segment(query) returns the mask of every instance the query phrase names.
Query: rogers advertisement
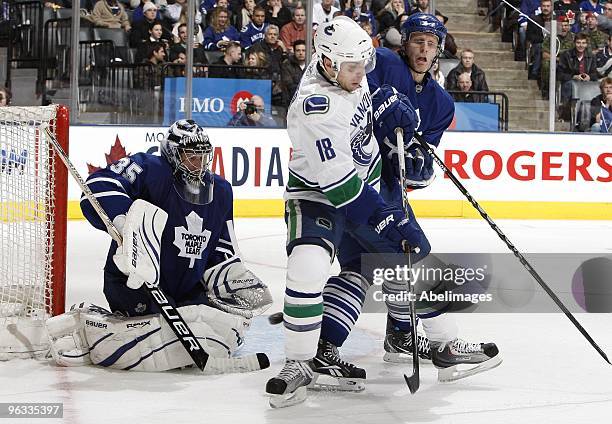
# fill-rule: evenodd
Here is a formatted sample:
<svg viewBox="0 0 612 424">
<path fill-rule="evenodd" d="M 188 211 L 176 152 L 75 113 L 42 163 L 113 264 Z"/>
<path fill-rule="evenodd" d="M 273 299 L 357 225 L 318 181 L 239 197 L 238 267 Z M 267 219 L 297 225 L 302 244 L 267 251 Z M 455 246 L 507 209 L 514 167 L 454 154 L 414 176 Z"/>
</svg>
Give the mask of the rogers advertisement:
<svg viewBox="0 0 612 424">
<path fill-rule="evenodd" d="M 612 140 L 604 135 L 576 134 L 480 133 L 462 133 L 450 132 L 445 135 L 436 153 L 455 174 L 478 201 L 601 203 L 602 207 L 612 205 Z M 281 199 L 288 176 L 287 166 L 292 146 L 284 129 L 243 129 L 209 128 L 208 132 L 215 149 L 212 170 L 225 177 L 234 187 L 234 197 L 239 200 L 248 199 Z M 102 167 L 126 154 L 143 151 L 155 154 L 166 129 L 159 127 L 132 127 L 72 126 L 70 130 L 70 158 L 84 177 L 95 167 Z M 436 165 L 437 177 L 427 189 L 412 191 L 409 196 L 416 201 L 464 200 L 463 196 Z M 72 180 L 69 187 L 69 200 L 78 202 L 80 191 Z"/>
</svg>

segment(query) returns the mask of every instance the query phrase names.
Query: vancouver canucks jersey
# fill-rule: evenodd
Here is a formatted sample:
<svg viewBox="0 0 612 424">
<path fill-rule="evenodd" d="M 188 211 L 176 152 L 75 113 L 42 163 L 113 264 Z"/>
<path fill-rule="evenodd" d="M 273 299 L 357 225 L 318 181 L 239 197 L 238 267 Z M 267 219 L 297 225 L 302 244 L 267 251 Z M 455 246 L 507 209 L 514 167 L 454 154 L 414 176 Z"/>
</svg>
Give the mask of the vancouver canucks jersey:
<svg viewBox="0 0 612 424">
<path fill-rule="evenodd" d="M 289 177 L 284 199 L 299 199 L 319 202 L 339 208 L 350 204 L 358 199 L 364 190 L 364 185 L 368 184 L 378 190 L 381 171 L 381 161 L 378 145 L 373 134 L 371 97 L 365 76 L 361 87 L 353 92 L 348 92 L 330 82 L 323 74 L 316 60 L 313 60 L 306 69 L 297 92 L 290 106 L 287 121 L 287 130 L 293 146 L 293 150 L 289 166 Z"/>
<path fill-rule="evenodd" d="M 162 236 L 160 265 L 161 271 L 160 285 L 168 295 L 178 302 L 193 294 L 194 289 L 199 285 L 205 269 L 214 265 L 233 255 L 235 251 L 232 241 L 233 197 L 231 185 L 221 177 L 214 175 L 213 201 L 207 205 L 192 204 L 184 200 L 173 187 L 173 171 L 165 158 L 143 153 L 139 153 L 124 158 L 89 176 L 87 184 L 112 221 L 117 215 L 126 214 L 135 199 L 143 199 L 159 207 L 168 213 L 168 219 Z M 82 195 L 80 204 L 86 219 L 96 228 L 105 231 L 105 227 L 88 200 Z M 123 275 L 117 268 L 112 259 L 117 247 L 116 243 L 112 242 L 105 266 L 105 271 L 117 277 Z"/>
</svg>

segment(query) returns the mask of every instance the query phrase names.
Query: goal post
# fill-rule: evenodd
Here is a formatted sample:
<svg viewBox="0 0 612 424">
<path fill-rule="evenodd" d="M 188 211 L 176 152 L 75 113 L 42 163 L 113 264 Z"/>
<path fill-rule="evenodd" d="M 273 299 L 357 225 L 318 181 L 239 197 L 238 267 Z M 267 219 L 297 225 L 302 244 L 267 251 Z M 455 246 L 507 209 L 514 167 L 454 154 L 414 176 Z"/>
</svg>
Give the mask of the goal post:
<svg viewBox="0 0 612 424">
<path fill-rule="evenodd" d="M 44 129 L 49 127 L 64 149 L 68 150 L 69 111 L 64 105 L 33 107 L 0 107 L 0 361 L 17 357 L 37 357 L 45 354 L 49 348 L 44 323 L 47 318 L 64 312 L 65 294 L 67 203 L 68 178 L 66 169 L 45 136 Z"/>
</svg>

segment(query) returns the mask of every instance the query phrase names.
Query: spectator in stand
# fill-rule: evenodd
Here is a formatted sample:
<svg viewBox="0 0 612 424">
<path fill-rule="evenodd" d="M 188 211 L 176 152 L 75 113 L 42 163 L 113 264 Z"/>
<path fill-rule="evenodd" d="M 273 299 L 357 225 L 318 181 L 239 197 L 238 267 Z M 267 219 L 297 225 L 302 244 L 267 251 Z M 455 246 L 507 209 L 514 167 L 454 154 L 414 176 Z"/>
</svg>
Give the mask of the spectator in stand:
<svg viewBox="0 0 612 424">
<path fill-rule="evenodd" d="M 587 49 L 588 43 L 588 39 L 587 35 L 583 33 L 578 33 L 575 38 L 575 45 L 573 49 L 568 50 L 561 54 L 557 68 L 557 79 L 562 84 L 561 89 L 561 118 L 567 118 L 569 113 L 568 105 L 571 94 L 571 81 L 595 81 L 598 77 L 595 58 Z"/>
<path fill-rule="evenodd" d="M 580 32 L 586 32 L 587 30 L 587 24 L 586 20 L 587 12 L 580 12 L 582 13 L 578 14 L 572 27 L 572 31 L 576 34 Z"/>
<path fill-rule="evenodd" d="M 131 18 L 131 23 L 133 28 L 136 24 L 146 19 L 150 21 L 157 19 L 157 20 L 161 20 L 161 16 L 158 16 L 158 11 L 159 9 L 155 3 L 151 0 L 141 0 L 135 8 L 133 12 Z M 151 18 L 150 16 L 145 18 L 145 6 L 149 3 L 155 6 L 155 15 Z"/>
<path fill-rule="evenodd" d="M 542 45 L 542 58 L 540 84 L 543 98 L 548 99 L 549 93 L 550 53 L 550 35 L 546 35 Z M 560 15 L 557 20 L 560 24 L 560 29 L 557 36 L 559 44 L 559 55 L 565 51 L 573 48 L 575 44 L 574 40 L 575 36 L 571 31 L 571 26 L 568 17 L 564 15 Z"/>
<path fill-rule="evenodd" d="M 457 59 L 457 47 L 453 34 L 447 33 L 445 40 L 444 51 L 442 57 L 447 58 L 453 59 Z M 448 17 L 444 16 L 440 11 L 436 10 L 435 15 L 438 20 L 446 26 L 448 21 Z"/>
<path fill-rule="evenodd" d="M 612 69 L 612 35 L 608 36 L 607 46 L 600 51 L 596 56 L 596 63 L 598 74 L 602 78 L 608 77 L 611 73 Z"/>
<path fill-rule="evenodd" d="M 439 65 L 439 60 L 435 60 L 433 64 L 431 69 L 431 73 L 434 80 L 443 88 L 445 87 L 445 77 L 441 71 Z M 471 79 L 470 81 L 470 89 L 471 87 Z"/>
<path fill-rule="evenodd" d="M 12 95 L 11 90 L 5 87 L 0 87 L 0 107 L 9 106 L 11 101 Z"/>
<path fill-rule="evenodd" d="M 129 36 L 130 47 L 137 48 L 148 39 L 150 36 L 149 30 L 152 23 L 157 21 L 156 17 L 158 13 L 158 7 L 151 1 L 147 1 L 142 7 L 142 18 L 138 21 L 134 21 Z M 165 33 L 163 38 L 172 39 L 170 34 L 164 29 Z"/>
<path fill-rule="evenodd" d="M 306 64 L 305 60 L 306 58 L 306 45 L 304 40 L 298 40 L 294 42 L 293 49 L 293 55 L 291 55 L 281 64 L 281 75 L 284 87 L 285 87 L 287 100 L 290 100 L 293 96 L 298 86 L 304 71 Z"/>
<path fill-rule="evenodd" d="M 361 27 L 370 37 L 371 38 L 373 47 L 376 48 L 380 47 L 380 39 L 378 35 L 374 34 L 372 27 L 367 17 L 363 17 L 362 19 L 363 19 L 359 24 Z"/>
<path fill-rule="evenodd" d="M 166 55 L 163 43 L 151 43 L 147 45 L 147 51 L 146 58 L 143 63 L 152 65 L 150 69 L 141 77 L 145 78 L 140 83 L 136 82 L 137 86 L 139 85 L 145 89 L 159 89 L 162 83 L 163 63 L 164 65 Z"/>
<path fill-rule="evenodd" d="M 264 40 L 257 43 L 251 48 L 264 52 L 268 59 L 268 67 L 270 74 L 270 78 L 272 81 L 272 104 L 275 106 L 284 106 L 286 100 L 282 90 L 284 89 L 281 78 L 281 64 L 287 56 L 287 49 L 283 43 L 279 38 L 279 30 L 277 26 L 271 24 L 266 27 Z"/>
<path fill-rule="evenodd" d="M 95 5 L 89 18 L 95 26 L 106 28 L 122 28 L 127 32 L 131 31 L 131 27 L 128 16 L 122 4 L 121 4 L 116 0 L 98 0 Z"/>
<path fill-rule="evenodd" d="M 350 0 L 349 7 L 345 10 L 344 14 L 349 17 L 356 21 L 357 23 L 361 24 L 364 20 L 370 23 L 372 29 L 372 33 L 375 35 L 378 34 L 377 22 L 372 13 L 368 8 L 365 0 Z"/>
<path fill-rule="evenodd" d="M 253 95 L 250 101 L 242 102 L 239 106 L 239 110 L 231 119 L 227 125 L 237 127 L 271 127 L 273 128 L 277 126 L 273 118 L 265 113 L 265 107 L 263 99 L 259 96 Z"/>
<path fill-rule="evenodd" d="M 554 11 L 556 16 L 560 16 L 562 15 L 567 16 L 569 21 L 570 21 L 570 25 L 573 25 L 575 17 L 580 13 L 580 8 L 578 4 L 575 0 L 556 0 L 554 4 Z"/>
<path fill-rule="evenodd" d="M 212 13 L 210 26 L 204 31 L 204 48 L 207 50 L 224 50 L 230 41 L 240 41 L 240 34 L 234 27 L 229 24 L 229 15 L 227 10 L 223 8 L 215 8 Z"/>
<path fill-rule="evenodd" d="M 280 28 L 289 23 L 292 19 L 291 11 L 286 7 L 284 7 L 281 0 L 268 0 L 267 2 L 266 15 L 265 19 L 266 23 L 270 24 L 275 25 Z"/>
<path fill-rule="evenodd" d="M 457 88 L 455 89 L 460 92 L 454 92 L 452 95 L 455 102 L 477 103 L 479 100 L 476 95 L 472 94 L 472 82 L 470 74 L 471 73 L 465 72 L 458 74 L 457 81 Z"/>
<path fill-rule="evenodd" d="M 168 38 L 164 38 L 164 31 L 161 22 L 157 21 L 153 21 L 150 25 L 149 23 L 148 38 L 144 40 L 139 46 L 136 52 L 136 56 L 135 60 L 138 63 L 147 58 L 148 50 L 148 46 L 151 44 L 161 43 L 164 47 L 165 50 L 169 49 L 171 37 L 171 35 L 166 31 Z"/>
<path fill-rule="evenodd" d="M 592 54 L 595 55 L 601 51 L 605 47 L 607 43 L 608 34 L 603 32 L 598 29 L 597 20 L 597 16 L 591 12 L 587 12 L 587 28 L 586 32 L 589 38 L 589 48 Z"/>
<path fill-rule="evenodd" d="M 169 52 L 169 60 L 173 61 L 177 58 L 180 53 L 186 54 L 187 44 L 187 39 L 188 35 L 187 24 L 180 24 L 177 29 L 178 30 L 179 40 L 170 47 Z M 199 43 L 197 43 L 197 37 L 194 41 L 194 48 L 193 59 L 194 63 L 206 64 L 207 62 L 202 45 Z M 195 30 L 201 31 L 198 24 Z M 195 33 L 193 37 L 196 37 Z"/>
<path fill-rule="evenodd" d="M 212 6 L 206 13 L 202 12 L 205 18 L 205 26 L 209 26 L 211 21 L 213 10 L 221 8 L 227 10 L 228 14 L 228 21 L 231 26 L 235 19 L 234 19 L 232 11 L 229 5 L 229 0 L 215 0 Z M 238 27 L 233 26 L 236 28 Z"/>
<path fill-rule="evenodd" d="M 187 24 L 188 18 L 188 9 L 186 3 L 182 9 L 179 18 L 177 22 L 172 25 L 172 31 L 174 42 L 179 42 L 178 27 L 182 24 Z M 195 22 L 195 29 L 194 33 L 195 37 L 195 41 L 198 45 L 198 48 L 203 42 L 203 32 L 200 25 L 201 21 L 201 14 L 200 17 L 196 11 Z M 198 15 L 200 20 L 198 22 Z"/>
<path fill-rule="evenodd" d="M 234 13 L 234 21 L 233 25 L 237 28 L 242 28 L 247 25 L 252 21 L 252 17 L 256 4 L 255 0 L 244 0 L 243 4 L 239 12 Z"/>
<path fill-rule="evenodd" d="M 183 8 L 187 8 L 187 0 L 175 0 L 175 3 L 167 5 L 162 14 L 169 24 L 169 25 L 173 26 L 180 20 L 182 12 L 184 15 Z M 195 19 L 196 24 L 200 25 L 202 22 L 202 16 L 200 12 L 196 10 Z"/>
<path fill-rule="evenodd" d="M 610 0 L 603 6 L 604 14 L 597 15 L 597 19 L 599 28 L 603 31 L 608 33 L 608 34 L 612 35 L 612 0 Z"/>
<path fill-rule="evenodd" d="M 335 0 L 321 0 L 321 3 L 314 4 L 313 9 L 313 20 L 312 18 L 313 25 L 318 25 L 330 21 L 334 16 L 336 12 L 340 11 L 337 7 L 333 6 Z"/>
<path fill-rule="evenodd" d="M 540 0 L 522 0 L 521 3 L 520 10 L 522 14 L 518 18 L 519 30 L 519 44 L 516 48 L 515 55 L 515 60 L 521 61 L 525 60 L 526 50 L 526 37 L 528 21 L 527 17 L 530 17 L 535 14 L 538 10 L 540 6 Z"/>
<path fill-rule="evenodd" d="M 601 94 L 592 99 L 591 104 L 591 132 L 597 132 L 612 133 L 612 78 L 606 77 L 601 80 L 600 85 L 600 90 Z"/>
<path fill-rule="evenodd" d="M 385 6 L 379 13 L 377 17 L 379 24 L 379 34 L 384 35 L 387 31 L 387 30 L 395 25 L 399 17 L 408 11 L 404 7 L 404 0 L 389 0 Z"/>
<path fill-rule="evenodd" d="M 245 50 L 249 48 L 254 44 L 264 39 L 266 26 L 265 20 L 266 12 L 262 7 L 256 6 L 252 15 L 252 21 L 241 29 L 240 40 L 241 45 Z"/>
<path fill-rule="evenodd" d="M 484 71 L 474 64 L 474 52 L 470 49 L 462 50 L 460 63 L 454 68 L 450 70 L 446 78 L 446 85 L 448 90 L 456 90 L 459 88 L 458 83 L 458 76 L 463 73 L 467 73 L 470 74 L 472 83 L 471 88 L 474 91 L 489 91 Z"/>
<path fill-rule="evenodd" d="M 583 1 L 579 3 L 579 8 L 584 12 L 593 12 L 599 14 L 603 14 L 603 8 L 599 1 L 600 0 L 583 0 Z"/>
<path fill-rule="evenodd" d="M 552 19 L 552 0 L 541 0 L 540 9 L 539 8 L 540 13 L 531 16 L 531 21 L 528 21 L 526 39 L 530 43 L 531 47 L 529 62 L 528 79 L 533 80 L 539 80 L 541 72 L 542 52 L 542 44 L 546 33 L 542 28 L 546 29 L 546 27 L 550 28 L 550 23 Z"/>
<path fill-rule="evenodd" d="M 306 39 L 306 31 L 305 26 L 306 18 L 305 9 L 300 6 L 294 9 L 293 16 L 293 20 L 282 27 L 280 31 L 280 38 L 289 51 L 293 53 L 293 46 L 296 41 Z"/>
<path fill-rule="evenodd" d="M 241 53 L 241 47 L 240 43 L 234 42 L 230 42 L 226 48 L 223 56 L 219 58 L 216 62 L 212 63 L 212 65 L 220 65 L 222 66 L 209 67 L 209 77 L 222 78 L 239 78 L 241 68 L 235 66 L 240 64 L 242 58 Z"/>
<path fill-rule="evenodd" d="M 410 11 L 409 13 L 411 14 L 420 13 L 430 13 L 429 6 L 429 0 L 416 0 L 415 5 Z"/>
</svg>

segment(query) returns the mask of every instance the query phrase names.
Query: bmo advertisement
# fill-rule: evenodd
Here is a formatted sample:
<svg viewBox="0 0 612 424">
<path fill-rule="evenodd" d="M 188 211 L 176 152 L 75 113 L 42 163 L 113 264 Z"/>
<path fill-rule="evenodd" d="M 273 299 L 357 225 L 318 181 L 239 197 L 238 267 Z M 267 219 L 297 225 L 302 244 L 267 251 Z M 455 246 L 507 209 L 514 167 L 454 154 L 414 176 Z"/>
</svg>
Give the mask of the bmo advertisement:
<svg viewBox="0 0 612 424">
<path fill-rule="evenodd" d="M 609 136 L 596 134 L 473 133 L 450 132 L 445 134 L 436 153 L 460 180 L 474 198 L 495 218 L 542 219 L 612 219 L 612 144 Z M 227 179 L 233 185 L 236 216 L 282 216 L 284 210 L 282 197 L 288 177 L 288 163 L 291 153 L 291 144 L 285 129 L 221 128 L 206 128 L 215 150 L 211 170 Z M 70 155 L 77 169 L 84 175 L 132 153 L 143 152 L 158 154 L 159 141 L 164 137 L 167 127 L 104 127 L 72 126 L 70 130 Z M 435 164 L 436 177 L 430 186 L 409 193 L 410 202 L 418 216 L 425 217 L 478 217 L 477 212 Z M 70 217 L 81 218 L 78 202 L 80 191 L 70 179 L 69 196 L 72 206 L 69 210 Z"/>
<path fill-rule="evenodd" d="M 239 104 L 244 101 L 250 100 L 253 95 L 257 95 L 263 98 L 266 113 L 271 115 L 271 80 L 258 80 L 207 78 L 194 78 L 192 89 L 192 118 L 201 125 L 211 127 L 223 127 L 227 126 L 231 118 L 238 110 Z M 164 124 L 169 125 L 179 119 L 185 119 L 185 78 L 166 78 L 164 94 Z"/>
</svg>

